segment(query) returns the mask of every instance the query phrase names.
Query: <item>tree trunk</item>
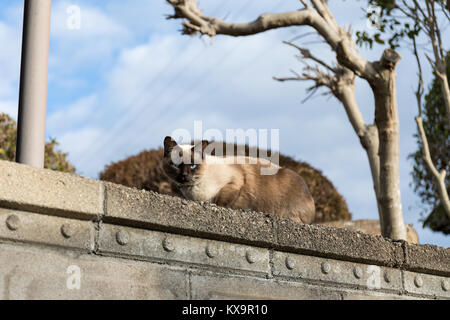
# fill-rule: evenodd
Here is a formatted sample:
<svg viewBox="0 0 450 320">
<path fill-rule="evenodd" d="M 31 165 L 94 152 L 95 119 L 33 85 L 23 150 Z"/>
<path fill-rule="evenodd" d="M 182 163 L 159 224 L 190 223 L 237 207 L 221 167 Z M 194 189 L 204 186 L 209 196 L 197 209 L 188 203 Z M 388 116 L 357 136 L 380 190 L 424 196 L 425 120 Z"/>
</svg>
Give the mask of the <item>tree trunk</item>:
<svg viewBox="0 0 450 320">
<path fill-rule="evenodd" d="M 339 73 L 336 88 L 334 88 L 333 93 L 343 105 L 349 120 L 355 132 L 359 138 L 362 146 L 366 152 L 369 162 L 376 199 L 378 212 L 381 226 L 383 224 L 383 216 L 380 203 L 380 161 L 378 153 L 379 147 L 378 131 L 376 126 L 372 125 L 366 125 L 357 103 L 355 96 L 354 79 L 354 74 L 349 70 L 343 67 Z"/>
<path fill-rule="evenodd" d="M 380 200 L 380 160 L 378 152 L 379 150 L 379 140 L 377 127 L 374 125 L 369 125 L 371 126 L 366 126 L 366 130 L 364 135 L 361 140 L 361 143 L 366 151 L 369 163 L 372 176 L 373 185 L 377 202 L 377 206 L 379 217 L 381 227 L 384 225 L 383 213 Z"/>
<path fill-rule="evenodd" d="M 399 169 L 399 123 L 396 96 L 395 77 L 396 79 L 395 68 L 397 63 L 401 58 L 394 50 L 385 50 L 382 59 L 377 63 L 378 75 L 370 82 L 375 98 L 375 123 L 378 129 L 379 143 L 380 176 L 379 183 L 380 204 L 382 213 L 381 226 L 383 236 L 396 240 L 406 240 L 406 229 L 403 220 L 402 214 Z"/>
</svg>

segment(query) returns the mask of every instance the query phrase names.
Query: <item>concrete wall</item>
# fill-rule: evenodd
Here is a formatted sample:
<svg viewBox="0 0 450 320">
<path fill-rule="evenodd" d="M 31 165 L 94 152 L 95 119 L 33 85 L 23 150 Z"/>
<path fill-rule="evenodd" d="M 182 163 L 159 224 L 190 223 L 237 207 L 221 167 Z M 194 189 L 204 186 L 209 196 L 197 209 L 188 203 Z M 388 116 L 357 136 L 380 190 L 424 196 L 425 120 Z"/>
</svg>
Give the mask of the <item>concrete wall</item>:
<svg viewBox="0 0 450 320">
<path fill-rule="evenodd" d="M 450 299 L 450 249 L 426 245 L 414 245 L 332 227 L 304 225 L 255 212 L 229 210 L 206 203 L 197 203 L 66 174 L 0 161 L 0 299 L 418 299 Z"/>
</svg>

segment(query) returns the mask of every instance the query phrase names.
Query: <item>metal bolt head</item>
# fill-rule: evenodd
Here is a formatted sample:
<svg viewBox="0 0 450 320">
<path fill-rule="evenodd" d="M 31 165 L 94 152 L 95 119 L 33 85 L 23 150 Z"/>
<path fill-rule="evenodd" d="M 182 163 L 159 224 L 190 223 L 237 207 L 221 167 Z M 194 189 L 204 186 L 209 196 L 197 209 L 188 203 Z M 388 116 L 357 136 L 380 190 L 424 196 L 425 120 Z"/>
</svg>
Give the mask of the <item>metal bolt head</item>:
<svg viewBox="0 0 450 320">
<path fill-rule="evenodd" d="M 442 280 L 441 285 L 443 291 L 449 291 L 450 289 L 450 285 L 448 281 L 444 280 Z"/>
<path fill-rule="evenodd" d="M 165 238 L 162 242 L 163 247 L 165 251 L 170 252 L 174 251 L 175 249 L 175 247 L 173 241 L 169 238 Z"/>
<path fill-rule="evenodd" d="M 14 231 L 18 229 L 20 224 L 20 220 L 19 217 L 13 214 L 13 215 L 8 216 L 8 217 L 6 220 L 6 224 L 9 230 Z"/>
<path fill-rule="evenodd" d="M 391 276 L 388 272 L 384 272 L 384 280 L 386 283 L 390 283 L 391 281 Z"/>
<path fill-rule="evenodd" d="M 213 258 L 217 256 L 218 255 L 218 251 L 216 247 L 210 244 L 208 244 L 205 251 L 207 256 L 210 258 Z"/>
<path fill-rule="evenodd" d="M 123 246 L 127 244 L 128 244 L 129 240 L 129 236 L 128 232 L 124 230 L 121 230 L 116 233 L 116 239 L 117 243 Z"/>
<path fill-rule="evenodd" d="M 286 257 L 285 262 L 285 266 L 286 264 L 287 269 L 292 270 L 295 268 L 296 262 L 294 258 L 290 257 Z"/>
<path fill-rule="evenodd" d="M 250 250 L 246 252 L 246 259 L 248 262 L 248 263 L 252 264 L 256 262 L 256 258 L 255 254 L 251 251 Z"/>
<path fill-rule="evenodd" d="M 323 262 L 321 265 L 321 269 L 324 274 L 328 274 L 331 270 L 331 267 L 329 263 L 327 262 Z"/>
<path fill-rule="evenodd" d="M 423 286 L 423 281 L 422 277 L 418 276 L 417 275 L 414 279 L 414 282 L 415 286 L 419 288 Z"/>
<path fill-rule="evenodd" d="M 355 276 L 357 279 L 361 279 L 363 275 L 363 271 L 362 271 L 361 267 L 357 266 L 355 266 L 353 270 L 354 277 Z"/>
<path fill-rule="evenodd" d="M 61 232 L 64 237 L 68 239 L 69 238 L 75 235 L 76 231 L 74 227 L 69 224 L 63 224 L 61 227 Z"/>
</svg>

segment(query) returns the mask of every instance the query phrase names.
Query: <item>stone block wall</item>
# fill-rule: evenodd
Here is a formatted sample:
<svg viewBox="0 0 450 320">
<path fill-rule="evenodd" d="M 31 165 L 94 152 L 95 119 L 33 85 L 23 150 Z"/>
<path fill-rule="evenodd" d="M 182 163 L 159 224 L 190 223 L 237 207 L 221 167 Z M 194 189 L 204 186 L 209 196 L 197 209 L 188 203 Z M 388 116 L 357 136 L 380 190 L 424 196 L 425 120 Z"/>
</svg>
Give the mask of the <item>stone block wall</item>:
<svg viewBox="0 0 450 320">
<path fill-rule="evenodd" d="M 450 299 L 450 249 L 427 245 L 414 245 L 332 227 L 300 224 L 265 214 L 240 210 L 230 210 L 207 203 L 198 203 L 67 174 L 33 168 L 0 160 L 0 299 L 338 299 Z"/>
</svg>

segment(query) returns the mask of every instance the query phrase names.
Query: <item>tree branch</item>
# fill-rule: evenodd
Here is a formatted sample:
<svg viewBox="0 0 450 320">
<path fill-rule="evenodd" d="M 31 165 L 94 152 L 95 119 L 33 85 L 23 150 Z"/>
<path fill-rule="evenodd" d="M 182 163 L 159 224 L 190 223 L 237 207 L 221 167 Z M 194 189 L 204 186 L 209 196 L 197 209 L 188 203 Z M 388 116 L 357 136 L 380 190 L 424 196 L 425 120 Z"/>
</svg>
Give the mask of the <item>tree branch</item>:
<svg viewBox="0 0 450 320">
<path fill-rule="evenodd" d="M 229 23 L 219 18 L 208 17 L 203 14 L 198 7 L 195 0 L 166 0 L 175 9 L 175 14 L 168 18 L 183 18 L 188 21 L 183 21 L 183 34 L 192 34 L 199 33 L 213 37 L 219 34 L 234 36 L 248 36 L 263 32 L 268 30 L 292 26 L 309 26 L 315 29 L 337 54 L 337 59 L 339 63 L 348 68 L 358 75 L 366 79 L 373 79 L 377 76 L 377 72 L 372 63 L 363 58 L 356 49 L 350 35 L 336 23 L 327 5 L 321 1 L 313 1 L 314 7 L 307 6 L 303 9 L 294 12 L 274 13 L 261 14 L 256 20 L 245 23 Z"/>
<path fill-rule="evenodd" d="M 428 169 L 434 177 L 435 181 L 435 186 L 438 190 L 440 200 L 443 205 L 445 211 L 450 219 L 450 205 L 449 196 L 446 189 L 445 183 L 446 171 L 443 169 L 440 173 L 435 166 L 432 160 L 430 152 L 427 138 L 423 127 L 422 114 L 422 96 L 424 91 L 423 84 L 423 79 L 421 63 L 417 49 L 416 42 L 415 38 L 413 38 L 413 52 L 415 56 L 418 67 L 418 86 L 416 92 L 416 97 L 419 111 L 419 115 L 415 118 L 422 143 L 423 147 L 423 159 Z"/>
<path fill-rule="evenodd" d="M 310 59 L 318 63 L 323 66 L 329 70 L 334 73 L 336 73 L 337 70 L 326 63 L 322 60 L 318 58 L 311 54 L 309 50 L 304 48 L 300 47 L 293 43 L 288 41 L 283 41 L 283 43 L 298 49 L 300 52 L 302 56 L 301 58 L 308 59 Z"/>
<path fill-rule="evenodd" d="M 445 169 L 440 172 L 437 170 L 432 161 L 429 149 L 428 142 L 423 126 L 422 117 L 419 116 L 415 118 L 422 141 L 424 154 L 423 158 L 428 168 L 434 177 L 436 182 L 435 186 L 437 187 L 440 198 L 446 213 L 450 219 L 450 203 L 449 196 L 447 192 L 445 182 L 446 173 Z"/>
</svg>

